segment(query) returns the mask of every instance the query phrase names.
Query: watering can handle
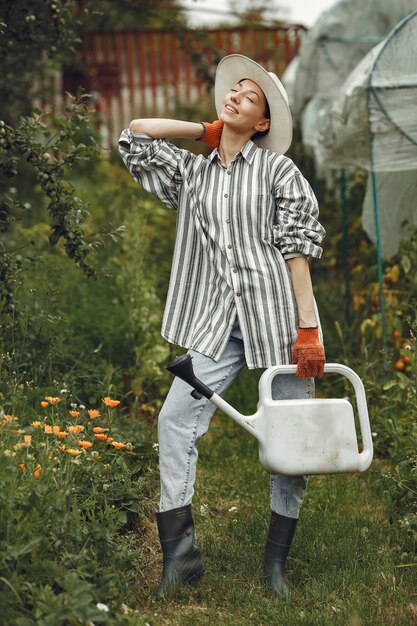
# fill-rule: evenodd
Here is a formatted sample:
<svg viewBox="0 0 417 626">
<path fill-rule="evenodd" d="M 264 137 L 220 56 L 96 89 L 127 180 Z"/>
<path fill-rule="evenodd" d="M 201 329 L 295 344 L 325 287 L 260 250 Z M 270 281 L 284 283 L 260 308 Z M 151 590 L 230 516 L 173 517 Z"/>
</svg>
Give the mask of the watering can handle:
<svg viewBox="0 0 417 626">
<path fill-rule="evenodd" d="M 192 358 L 190 354 L 185 354 L 177 357 L 166 366 L 166 369 L 172 374 L 188 383 L 193 389 L 192 396 L 197 399 L 201 399 L 202 395 L 208 399 L 211 399 L 214 393 L 211 389 L 207 387 L 204 383 L 195 376 L 192 364 Z"/>
<path fill-rule="evenodd" d="M 324 367 L 324 373 L 337 373 L 347 377 L 354 387 L 360 428 L 362 439 L 363 449 L 359 456 L 360 458 L 360 471 L 367 468 L 372 460 L 373 452 L 373 444 L 368 412 L 365 391 L 362 381 L 355 371 L 345 365 L 337 363 L 326 363 Z M 273 378 L 278 374 L 295 374 L 297 365 L 279 365 L 270 367 L 264 371 L 259 382 L 260 397 L 272 399 L 271 392 L 271 386 Z"/>
</svg>

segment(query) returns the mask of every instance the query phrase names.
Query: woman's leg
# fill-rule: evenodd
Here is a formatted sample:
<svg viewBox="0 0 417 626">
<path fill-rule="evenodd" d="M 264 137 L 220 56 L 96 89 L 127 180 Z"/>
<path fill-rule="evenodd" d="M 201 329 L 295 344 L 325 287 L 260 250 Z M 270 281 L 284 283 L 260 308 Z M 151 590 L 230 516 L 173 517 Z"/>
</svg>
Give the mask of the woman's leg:
<svg viewBox="0 0 417 626">
<path fill-rule="evenodd" d="M 285 565 L 298 521 L 299 512 L 304 498 L 307 484 L 307 476 L 290 476 L 276 475 L 270 477 L 270 491 L 271 515 L 264 557 L 264 573 L 266 581 L 278 595 L 290 595 L 290 588 L 285 573 Z M 314 394 L 314 378 L 302 379 L 293 375 L 276 375 L 272 383 L 272 398 L 276 400 L 311 398 Z"/>
<path fill-rule="evenodd" d="M 189 505 L 193 497 L 198 454 L 197 445 L 202 436 L 207 432 L 210 420 L 216 407 L 204 397 L 198 400 L 191 396 L 192 388 L 176 376 L 158 418 L 158 428 L 161 492 L 159 511 L 165 511 Z M 245 365 L 245 361 L 242 337 L 239 328 L 235 325 L 224 353 L 218 362 L 190 349 L 195 375 L 220 396 L 224 393 Z"/>
<path fill-rule="evenodd" d="M 276 513 L 286 517 L 298 518 L 301 506 L 304 498 L 307 485 L 307 476 L 293 476 L 275 475 L 270 477 L 270 496 L 271 510 Z M 277 400 L 310 398 L 314 397 L 314 378 L 299 378 L 294 375 L 276 375 L 272 382 L 272 399 Z"/>
</svg>

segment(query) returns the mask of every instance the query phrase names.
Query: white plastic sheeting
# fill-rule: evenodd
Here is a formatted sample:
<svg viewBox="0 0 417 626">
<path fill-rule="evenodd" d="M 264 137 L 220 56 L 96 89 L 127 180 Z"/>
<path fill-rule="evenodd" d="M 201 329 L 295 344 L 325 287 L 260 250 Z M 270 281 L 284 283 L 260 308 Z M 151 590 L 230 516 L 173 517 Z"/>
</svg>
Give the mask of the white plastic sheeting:
<svg viewBox="0 0 417 626">
<path fill-rule="evenodd" d="M 392 256 L 398 251 L 401 240 L 409 234 L 410 228 L 417 227 L 417 172 L 412 170 L 404 172 L 385 172 L 376 175 L 377 179 L 379 238 L 381 255 L 385 258 Z M 362 214 L 362 227 L 372 242 L 376 243 L 376 231 L 375 227 L 373 193 L 371 181 L 369 176 Z"/>
<path fill-rule="evenodd" d="M 327 109 L 325 113 L 321 112 L 318 119 L 315 150 L 318 160 L 327 167 L 336 168 L 355 166 L 379 172 L 413 170 L 417 169 L 417 10 L 414 14 L 399 24 L 386 39 L 373 49 L 351 73 L 344 84 L 339 95 Z M 370 144 L 371 134 L 373 152 Z"/>
<path fill-rule="evenodd" d="M 314 96 L 328 102 L 334 97 L 348 75 L 367 53 L 371 49 L 378 43 L 404 18 L 417 8 L 417 0 L 339 0 L 328 10 L 323 12 L 313 27 L 305 35 L 299 52 L 299 64 L 293 90 L 293 111 L 295 115 L 300 114 L 307 102 Z"/>
</svg>

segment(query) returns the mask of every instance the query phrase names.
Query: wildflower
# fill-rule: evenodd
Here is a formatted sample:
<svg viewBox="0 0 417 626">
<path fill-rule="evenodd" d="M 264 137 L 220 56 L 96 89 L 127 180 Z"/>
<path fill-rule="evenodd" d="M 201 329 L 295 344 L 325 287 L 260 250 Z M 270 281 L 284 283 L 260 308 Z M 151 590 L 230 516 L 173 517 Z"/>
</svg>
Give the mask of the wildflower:
<svg viewBox="0 0 417 626">
<path fill-rule="evenodd" d="M 54 456 L 53 452 L 50 452 L 48 456 L 48 457 L 51 461 L 54 457 Z"/>
<path fill-rule="evenodd" d="M 9 457 L 15 457 L 16 455 L 16 453 L 8 449 L 4 450 L 4 456 Z"/>
<path fill-rule="evenodd" d="M 49 403 L 45 401 L 41 401 L 41 403 L 40 403 L 42 408 L 47 408 L 49 405 Z"/>
<path fill-rule="evenodd" d="M 18 421 L 18 417 L 9 415 L 4 415 L 4 422 L 5 422 L 9 423 L 14 421 Z"/>
<path fill-rule="evenodd" d="M 25 464 L 24 463 L 20 463 L 18 467 L 19 467 L 20 470 L 26 470 Z"/>
<path fill-rule="evenodd" d="M 93 443 L 89 441 L 83 440 L 78 440 L 78 445 L 79 445 L 83 448 L 87 450 L 92 447 Z"/>
<path fill-rule="evenodd" d="M 75 457 L 82 453 L 80 450 L 77 450 L 68 448 L 66 451 L 70 454 Z"/>
<path fill-rule="evenodd" d="M 103 441 L 104 441 L 108 438 L 107 437 L 105 434 L 99 433 L 101 434 L 95 434 L 95 436 L 98 440 Z"/>
<path fill-rule="evenodd" d="M 60 431 L 60 426 L 58 425 L 54 425 L 52 428 L 53 434 L 58 435 Z"/>
<path fill-rule="evenodd" d="M 21 430 L 19 429 L 12 429 L 11 432 L 13 434 L 20 434 L 21 432 Z"/>
<path fill-rule="evenodd" d="M 85 429 L 84 428 L 82 425 L 75 425 L 73 426 L 69 426 L 68 429 L 69 433 L 73 434 L 81 432 Z"/>
<path fill-rule="evenodd" d="M 30 435 L 24 435 L 24 442 L 30 444 L 32 440 L 32 436 Z"/>
<path fill-rule="evenodd" d="M 111 437 L 107 437 L 106 441 L 110 443 L 111 442 L 113 441 L 113 438 Z"/>
<path fill-rule="evenodd" d="M 60 445 L 62 446 L 58 446 L 58 448 L 61 452 L 65 452 L 66 450 L 66 446 L 64 445 Z"/>
<path fill-rule="evenodd" d="M 69 411 L 69 415 L 74 418 L 78 417 L 80 414 L 80 412 L 79 411 L 71 410 L 73 411 Z"/>
<path fill-rule="evenodd" d="M 99 460 L 101 458 L 100 454 L 96 451 L 92 451 L 91 453 L 91 457 L 92 457 L 97 460 Z"/>
<path fill-rule="evenodd" d="M 51 425 L 45 424 L 44 425 L 44 432 L 48 434 L 49 434 L 53 433 L 53 430 Z"/>
<path fill-rule="evenodd" d="M 94 419 L 100 416 L 100 412 L 97 410 L 93 409 L 89 409 L 87 412 L 90 418 L 90 419 Z"/>
<path fill-rule="evenodd" d="M 57 397 L 46 396 L 45 399 L 46 401 L 53 405 L 61 402 L 61 398 Z"/>
<path fill-rule="evenodd" d="M 93 430 L 94 433 L 98 434 L 103 432 L 103 428 L 101 427 L 94 427 Z"/>
<path fill-rule="evenodd" d="M 30 424 L 35 428 L 39 428 L 41 426 L 41 422 L 39 421 L 34 421 Z"/>
<path fill-rule="evenodd" d="M 119 442 L 113 441 L 111 442 L 113 447 L 118 450 L 126 448 L 126 444 Z"/>
<path fill-rule="evenodd" d="M 39 463 L 34 472 L 34 474 L 35 478 L 39 479 L 41 469 L 41 465 Z"/>
<path fill-rule="evenodd" d="M 99 610 L 106 612 L 109 612 L 109 607 L 105 604 L 101 603 L 97 603 L 96 606 Z"/>
<path fill-rule="evenodd" d="M 68 436 L 68 433 L 65 431 L 61 431 L 57 433 L 57 436 L 61 439 L 63 439 Z"/>
<path fill-rule="evenodd" d="M 110 397 L 105 397 L 102 401 L 105 405 L 111 408 L 113 408 L 117 407 L 120 403 L 120 401 L 111 399 Z"/>
</svg>

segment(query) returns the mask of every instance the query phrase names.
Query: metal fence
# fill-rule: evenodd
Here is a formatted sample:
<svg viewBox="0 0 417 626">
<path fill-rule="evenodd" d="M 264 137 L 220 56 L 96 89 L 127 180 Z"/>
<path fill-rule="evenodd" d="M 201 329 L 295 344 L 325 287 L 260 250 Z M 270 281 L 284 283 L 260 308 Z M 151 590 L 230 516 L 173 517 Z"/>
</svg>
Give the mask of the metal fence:
<svg viewBox="0 0 417 626">
<path fill-rule="evenodd" d="M 94 95 L 104 142 L 109 145 L 115 142 L 119 132 L 133 117 L 160 116 L 173 114 L 180 104 L 191 104 L 207 96 L 217 61 L 226 54 L 241 53 L 251 57 L 279 76 L 297 53 L 305 30 L 301 25 L 291 25 L 286 27 L 273 28 L 225 29 L 210 31 L 155 32 L 149 31 L 135 32 L 91 33 L 85 37 L 81 54 L 72 66 L 65 68 L 60 79 L 62 83 L 61 94 L 66 92 L 75 93 L 79 85 Z"/>
</svg>

